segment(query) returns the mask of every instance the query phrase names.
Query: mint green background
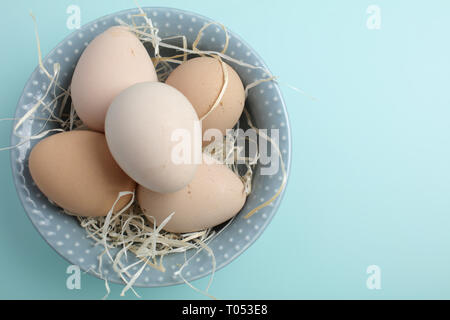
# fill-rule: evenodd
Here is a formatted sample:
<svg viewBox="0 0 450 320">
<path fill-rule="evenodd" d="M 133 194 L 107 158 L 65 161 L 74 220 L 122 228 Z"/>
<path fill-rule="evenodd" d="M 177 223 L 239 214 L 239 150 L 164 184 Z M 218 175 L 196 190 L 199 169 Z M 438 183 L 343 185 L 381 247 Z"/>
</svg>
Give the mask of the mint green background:
<svg viewBox="0 0 450 320">
<path fill-rule="evenodd" d="M 332 1 L 243 0 L 211 1 L 158 1 L 140 0 L 141 6 L 170 6 L 197 12 L 221 22 L 240 35 L 257 50 L 281 81 L 301 88 L 319 99 L 315 102 L 283 85 L 283 90 L 290 115 L 293 137 L 293 165 L 288 189 L 278 213 L 264 234 L 250 249 L 224 269 L 217 272 L 210 293 L 221 299 L 292 299 L 313 298 L 336 299 L 450 298 L 450 41 L 450 2 L 443 1 Z M 89 275 L 82 275 L 82 290 L 69 291 L 65 284 L 67 263 L 50 248 L 33 228 L 18 200 L 12 181 L 8 152 L 0 152 L 0 298 L 26 298 L 99 299 L 105 294 L 103 282 Z M 28 13 L 31 9 L 38 19 L 42 49 L 45 54 L 70 32 L 66 27 L 66 9 L 69 4 L 78 4 L 82 11 L 82 23 L 119 10 L 134 7 L 133 1 L 88 0 L 28 1 L 2 1 L 1 29 L 0 118 L 11 117 L 25 82 L 37 63 L 33 25 Z M 203 297 L 186 286 L 137 290 L 145 299 L 195 299 Z M 380 266 L 382 273 L 382 290 L 371 291 L 366 288 L 366 268 L 373 264 Z M 381 7 L 382 23 L 381 30 L 368 30 L 366 9 L 372 3 Z M 12 122 L 0 122 L 0 146 L 8 145 Z M 111 298 L 118 298 L 121 287 L 113 284 Z M 194 285 L 205 288 L 207 279 L 196 281 Z"/>
</svg>

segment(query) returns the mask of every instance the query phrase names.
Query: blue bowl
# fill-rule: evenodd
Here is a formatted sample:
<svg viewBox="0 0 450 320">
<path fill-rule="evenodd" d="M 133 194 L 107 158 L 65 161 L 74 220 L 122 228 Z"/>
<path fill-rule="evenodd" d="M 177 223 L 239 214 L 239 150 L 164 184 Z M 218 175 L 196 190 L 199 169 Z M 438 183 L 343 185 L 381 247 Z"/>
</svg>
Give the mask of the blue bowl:
<svg viewBox="0 0 450 320">
<path fill-rule="evenodd" d="M 28 167 L 28 157 L 32 148 L 39 141 L 28 141 L 11 151 L 11 162 L 14 180 L 19 197 L 28 216 L 45 241 L 73 265 L 77 265 L 83 270 L 97 276 L 98 256 L 102 251 L 102 246 L 94 246 L 94 242 L 86 236 L 85 230 L 80 227 L 77 219 L 62 213 L 61 209 L 51 204 L 36 186 L 30 175 Z M 282 194 L 269 206 L 262 209 L 248 219 L 243 218 L 247 213 L 272 197 L 280 187 L 283 177 L 281 169 L 274 175 L 261 175 L 261 164 L 258 164 L 253 181 L 253 190 L 241 212 L 237 216 L 225 229 L 208 244 L 214 253 L 218 270 L 234 260 L 252 244 L 264 231 L 275 214 L 282 199 Z M 266 82 L 250 90 L 246 105 L 257 128 L 279 129 L 279 148 L 282 154 L 287 176 L 289 176 L 291 156 L 291 135 L 287 111 L 278 85 L 274 82 Z M 118 24 L 117 18 L 131 23 L 131 15 L 139 13 L 137 9 L 123 11 L 100 18 L 86 25 L 71 34 L 56 46 L 43 60 L 46 70 L 53 70 L 53 63 L 59 62 L 61 67 L 59 83 L 65 88 L 69 86 L 75 66 L 82 52 L 91 40 L 111 26 Z M 159 30 L 162 37 L 184 34 L 191 46 L 201 28 L 212 20 L 190 12 L 169 8 L 143 8 Z M 181 253 L 173 253 L 164 258 L 165 273 L 147 266 L 134 285 L 138 287 L 156 287 L 173 285 L 183 283 L 182 279 L 176 272 L 185 261 L 185 255 Z M 37 67 L 28 80 L 18 103 L 15 115 L 19 119 L 43 96 L 49 84 L 47 76 Z M 188 282 L 209 275 L 212 270 L 212 260 L 205 250 L 197 253 L 190 249 L 186 255 L 189 261 L 182 274 Z M 235 59 L 268 69 L 256 52 L 233 32 L 229 32 L 231 38 L 227 54 Z M 205 30 L 199 48 L 203 50 L 222 51 L 225 37 L 221 29 L 211 26 Z M 230 63 L 238 73 L 245 85 L 267 76 L 262 69 L 253 69 Z M 51 129 L 53 124 L 34 119 L 26 120 L 18 134 L 29 136 L 44 129 Z M 104 258 L 103 277 L 113 283 L 123 283 L 110 264 Z M 22 140 L 13 134 L 11 138 L 11 145 L 19 144 Z M 127 258 L 130 264 L 138 260 L 131 253 Z M 39 112 L 35 117 L 44 117 L 48 115 L 44 112 Z M 49 102 L 51 98 L 43 100 Z"/>
</svg>

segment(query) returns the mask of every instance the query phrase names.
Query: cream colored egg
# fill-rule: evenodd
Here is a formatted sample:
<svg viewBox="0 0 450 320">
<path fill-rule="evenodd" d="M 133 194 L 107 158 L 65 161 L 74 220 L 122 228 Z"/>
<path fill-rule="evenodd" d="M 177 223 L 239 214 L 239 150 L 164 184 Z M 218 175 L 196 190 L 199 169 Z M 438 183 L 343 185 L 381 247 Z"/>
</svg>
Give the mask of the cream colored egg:
<svg viewBox="0 0 450 320">
<path fill-rule="evenodd" d="M 239 177 L 226 166 L 216 162 L 209 157 L 205 155 L 206 162 L 199 166 L 194 178 L 187 186 L 178 192 L 166 194 L 162 194 L 151 191 L 141 186 L 137 186 L 137 199 L 145 214 L 149 217 L 150 221 L 156 220 L 157 225 L 166 219 L 170 214 L 175 213 L 164 228 L 164 229 L 171 232 L 181 233 L 198 231 L 218 225 L 230 219 L 240 211 L 245 203 L 246 197 L 243 184 Z"/>
<path fill-rule="evenodd" d="M 217 59 L 210 57 L 198 57 L 187 61 L 178 66 L 169 76 L 166 83 L 174 87 L 183 93 L 187 97 L 194 107 L 200 119 L 210 111 L 217 99 L 224 84 L 224 75 L 221 63 Z M 245 91 L 241 79 L 234 69 L 226 65 L 229 81 L 224 95 L 218 107 L 202 121 L 203 132 L 209 129 L 218 129 L 224 134 L 236 124 L 242 114 L 245 102 Z"/>
<path fill-rule="evenodd" d="M 125 174 L 116 163 L 109 152 L 104 134 L 90 131 L 73 131 L 53 135 L 42 140 L 33 148 L 29 158 L 29 168 L 32 178 L 40 190 L 51 200 L 74 215 L 85 216 L 106 216 L 112 207 L 120 192 L 133 192 L 137 184 Z M 131 199 L 131 194 L 120 198 L 115 208 L 115 213 L 123 208 Z"/>
<path fill-rule="evenodd" d="M 151 190 L 163 193 L 174 192 L 183 188 L 191 181 L 197 168 L 197 164 L 201 162 L 201 126 L 194 109 L 186 97 L 177 90 L 163 83 L 155 82 L 147 82 L 134 85 L 118 95 L 109 108 L 105 123 L 105 131 L 108 144 L 113 156 L 124 171 L 138 183 Z"/>
<path fill-rule="evenodd" d="M 110 28 L 98 36 L 86 47 L 77 64 L 73 75 L 71 87 L 71 95 L 76 112 L 84 123 L 90 128 L 103 133 L 105 116 L 108 108 L 113 100 L 121 91 L 134 84 L 149 81 L 157 81 L 157 76 L 152 62 L 145 48 L 138 38 L 124 27 L 115 26 Z"/>
</svg>

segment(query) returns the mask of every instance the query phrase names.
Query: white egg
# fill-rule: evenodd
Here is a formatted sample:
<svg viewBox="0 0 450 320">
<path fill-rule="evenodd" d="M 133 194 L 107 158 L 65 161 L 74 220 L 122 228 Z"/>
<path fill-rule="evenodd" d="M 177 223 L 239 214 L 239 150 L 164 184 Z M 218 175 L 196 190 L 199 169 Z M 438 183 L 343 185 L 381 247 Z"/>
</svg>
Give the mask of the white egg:
<svg viewBox="0 0 450 320">
<path fill-rule="evenodd" d="M 133 179 L 141 185 L 150 190 L 161 193 L 175 192 L 183 188 L 193 179 L 198 165 L 202 160 L 201 139 L 201 125 L 194 109 L 188 99 L 176 89 L 163 83 L 155 82 L 145 82 L 134 85 L 120 93 L 114 100 L 107 112 L 105 123 L 105 132 L 108 145 L 113 156 L 121 168 Z"/>
</svg>

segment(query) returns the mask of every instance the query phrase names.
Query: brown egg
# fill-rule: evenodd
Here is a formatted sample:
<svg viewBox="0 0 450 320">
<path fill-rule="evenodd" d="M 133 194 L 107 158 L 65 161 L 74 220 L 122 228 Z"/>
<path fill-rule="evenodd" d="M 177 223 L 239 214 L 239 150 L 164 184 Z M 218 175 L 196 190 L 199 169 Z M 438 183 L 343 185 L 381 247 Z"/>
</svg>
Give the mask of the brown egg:
<svg viewBox="0 0 450 320">
<path fill-rule="evenodd" d="M 240 211 L 245 203 L 246 197 L 244 190 L 244 185 L 238 176 L 226 166 L 213 160 L 209 156 L 203 155 L 206 160 L 203 164 L 199 165 L 193 180 L 183 189 L 177 192 L 162 194 L 151 191 L 139 185 L 136 192 L 138 201 L 145 214 L 153 221 L 152 217 L 156 218 L 156 224 L 158 225 L 171 214 L 175 213 L 163 230 L 177 233 L 181 233 L 198 231 L 218 225 L 230 219 Z"/>
<path fill-rule="evenodd" d="M 166 83 L 174 87 L 183 93 L 188 99 L 196 110 L 197 114 L 200 119 L 210 110 L 216 101 L 224 84 L 224 76 L 221 63 L 217 59 L 210 57 L 198 57 L 187 61 L 178 66 L 169 76 Z M 224 134 L 236 124 L 242 114 L 245 102 L 245 89 L 239 76 L 234 69 L 227 65 L 229 80 L 225 93 L 218 107 L 202 122 L 203 132 L 211 128 L 218 129 Z"/>
<path fill-rule="evenodd" d="M 115 26 L 108 29 L 93 40 L 83 52 L 75 68 L 71 85 L 71 96 L 76 112 L 83 122 L 92 130 L 103 132 L 106 113 L 113 100 L 120 92 L 134 84 L 149 81 L 157 81 L 157 75 L 151 59 L 144 46 L 135 34 L 131 32 L 126 28 L 121 26 Z"/>
<path fill-rule="evenodd" d="M 29 167 L 31 175 L 39 189 L 51 200 L 72 214 L 82 216 L 106 216 L 112 207 L 120 192 L 127 191 L 133 192 L 137 184 L 123 172 L 113 159 L 109 151 L 104 134 L 90 131 L 73 131 L 53 135 L 39 142 L 33 149 L 29 158 Z M 124 207 L 131 199 L 131 194 L 121 198 L 115 208 L 115 213 Z"/>
</svg>

